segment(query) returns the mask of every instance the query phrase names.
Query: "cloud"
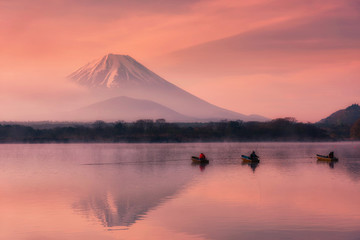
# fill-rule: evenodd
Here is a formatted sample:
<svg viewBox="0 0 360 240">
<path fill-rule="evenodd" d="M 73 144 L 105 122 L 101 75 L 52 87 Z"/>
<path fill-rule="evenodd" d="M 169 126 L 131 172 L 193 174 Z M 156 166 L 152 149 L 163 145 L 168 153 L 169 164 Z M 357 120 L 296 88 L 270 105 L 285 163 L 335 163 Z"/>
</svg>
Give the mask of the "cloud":
<svg viewBox="0 0 360 240">
<path fill-rule="evenodd" d="M 354 1 L 344 1 L 339 4 L 323 4 L 321 10 L 308 10 L 308 5 L 295 1 L 297 10 L 286 5 L 275 9 L 276 14 L 281 9 L 291 9 L 278 18 L 271 16 L 266 25 L 261 22 L 252 29 L 221 39 L 200 44 L 174 52 L 159 59 L 158 61 L 165 71 L 185 79 L 192 76 L 201 77 L 224 76 L 255 74 L 278 74 L 298 71 L 313 67 L 314 65 L 334 63 L 342 63 L 357 60 L 360 52 L 360 13 L 353 7 Z M 272 4 L 278 4 L 282 1 L 273 1 Z M 310 1 L 314 4 L 319 1 Z M 260 11 L 266 4 L 260 7 Z"/>
</svg>

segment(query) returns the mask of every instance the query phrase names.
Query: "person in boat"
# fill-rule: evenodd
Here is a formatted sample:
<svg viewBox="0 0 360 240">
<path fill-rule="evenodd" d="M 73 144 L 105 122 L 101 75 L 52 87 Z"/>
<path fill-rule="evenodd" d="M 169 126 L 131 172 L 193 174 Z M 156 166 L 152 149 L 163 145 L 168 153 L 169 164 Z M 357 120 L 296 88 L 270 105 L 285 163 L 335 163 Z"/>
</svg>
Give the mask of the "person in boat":
<svg viewBox="0 0 360 240">
<path fill-rule="evenodd" d="M 199 158 L 201 160 L 205 160 L 206 158 L 204 154 L 202 153 L 200 153 Z"/>
<path fill-rule="evenodd" d="M 253 161 L 254 160 L 258 159 L 258 157 L 255 152 L 256 151 L 252 151 L 251 155 L 250 153 L 250 157 Z"/>
<path fill-rule="evenodd" d="M 330 152 L 328 156 L 330 158 L 334 158 L 334 152 Z"/>
</svg>

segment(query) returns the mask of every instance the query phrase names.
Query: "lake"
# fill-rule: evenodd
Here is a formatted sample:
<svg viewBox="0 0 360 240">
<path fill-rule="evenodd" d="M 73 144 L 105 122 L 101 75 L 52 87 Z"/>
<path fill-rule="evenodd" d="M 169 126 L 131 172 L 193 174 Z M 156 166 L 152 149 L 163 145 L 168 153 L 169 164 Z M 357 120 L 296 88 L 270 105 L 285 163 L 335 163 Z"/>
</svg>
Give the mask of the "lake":
<svg viewBox="0 0 360 240">
<path fill-rule="evenodd" d="M 299 239 L 360 239 L 360 142 L 332 142 L 328 143 L 196 143 L 172 144 L 0 144 L 0 239 L 22 240 L 105 239 Z M 254 149 L 261 160 L 258 165 L 243 164 L 240 157 L 243 153 L 249 155 Z M 332 150 L 339 159 L 337 163 L 318 162 L 315 157 L 316 153 L 326 155 Z M 205 166 L 191 164 L 191 156 L 204 152 L 211 162 Z"/>
</svg>

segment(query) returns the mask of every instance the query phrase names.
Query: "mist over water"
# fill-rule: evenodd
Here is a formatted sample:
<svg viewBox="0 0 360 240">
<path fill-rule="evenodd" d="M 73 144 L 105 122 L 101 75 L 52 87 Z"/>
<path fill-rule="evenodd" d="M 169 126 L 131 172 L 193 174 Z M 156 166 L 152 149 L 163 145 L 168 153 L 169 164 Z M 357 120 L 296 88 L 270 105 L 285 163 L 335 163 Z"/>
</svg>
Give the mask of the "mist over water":
<svg viewBox="0 0 360 240">
<path fill-rule="evenodd" d="M 356 239 L 360 234 L 360 142 L 341 142 L 337 143 L 196 143 L 174 144 L 0 144 L 0 188 L 1 224 L 0 239 L 275 239 Z M 260 158 L 259 165 L 243 164 L 240 158 L 241 154 L 249 155 L 253 149 Z M 315 154 L 327 154 L 332 150 L 339 159 L 338 163 L 317 162 Z M 192 165 L 190 157 L 203 151 L 210 160 L 209 165 Z"/>
</svg>

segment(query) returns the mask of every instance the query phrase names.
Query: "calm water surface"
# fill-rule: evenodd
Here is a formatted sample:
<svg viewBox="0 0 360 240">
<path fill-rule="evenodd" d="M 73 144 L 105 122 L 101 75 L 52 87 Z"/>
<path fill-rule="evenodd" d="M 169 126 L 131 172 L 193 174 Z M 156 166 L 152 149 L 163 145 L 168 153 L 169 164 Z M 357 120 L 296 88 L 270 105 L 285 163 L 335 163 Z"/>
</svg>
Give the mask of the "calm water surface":
<svg viewBox="0 0 360 240">
<path fill-rule="evenodd" d="M 360 142 L 343 143 L 198 143 L 176 144 L 20 144 L 0 145 L 0 239 L 52 240 L 75 239 L 280 239 L 360 239 Z M 257 167 L 241 163 L 240 154 L 249 154 L 253 148 L 262 159 Z M 211 161 L 207 166 L 191 165 L 190 157 L 204 151 Z M 316 162 L 315 153 L 327 155 L 332 150 L 340 160 L 334 164 Z"/>
</svg>

